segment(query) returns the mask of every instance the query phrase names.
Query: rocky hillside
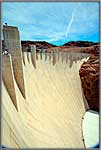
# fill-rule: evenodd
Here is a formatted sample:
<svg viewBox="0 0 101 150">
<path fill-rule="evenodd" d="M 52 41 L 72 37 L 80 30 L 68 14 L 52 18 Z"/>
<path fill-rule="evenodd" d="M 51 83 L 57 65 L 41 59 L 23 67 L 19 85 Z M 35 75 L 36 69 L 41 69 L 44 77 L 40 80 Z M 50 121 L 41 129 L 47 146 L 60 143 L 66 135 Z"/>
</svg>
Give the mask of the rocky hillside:
<svg viewBox="0 0 101 150">
<path fill-rule="evenodd" d="M 69 52 L 73 51 L 71 52 L 75 52 L 82 53 L 80 52 L 85 53 L 94 54 L 98 54 L 99 52 L 99 45 L 97 45 L 99 44 L 87 47 L 79 47 L 73 46 L 75 47 L 71 46 L 60 46 L 53 48 L 55 47 L 48 48 L 47 51 L 49 52 L 55 50 L 53 49 L 58 49 L 60 51 Z"/>
<path fill-rule="evenodd" d="M 45 50 L 49 48 L 55 47 L 55 45 L 49 43 L 44 41 L 21 41 L 22 48 L 23 47 L 29 47 L 29 45 L 36 45 L 37 52 L 38 51 L 42 50 L 40 49 L 45 49 Z"/>
<path fill-rule="evenodd" d="M 70 42 L 66 43 L 62 46 L 58 46 L 54 48 L 55 47 L 51 47 L 46 50 L 49 51 L 53 51 L 54 49 L 58 49 L 59 51 L 63 51 L 68 52 L 66 51 L 70 52 L 69 51 L 75 52 L 79 52 L 82 53 L 80 52 L 84 53 L 97 54 L 99 53 L 99 43 L 90 42 L 84 41 L 78 41 L 76 42 Z"/>
<path fill-rule="evenodd" d="M 88 60 L 88 61 L 83 63 L 81 67 L 79 72 L 81 81 L 84 94 L 90 108 L 91 109 L 97 111 L 99 111 L 99 56 L 97 55 L 91 55 L 91 56 Z"/>
<path fill-rule="evenodd" d="M 71 41 L 69 42 L 64 44 L 63 46 L 71 46 L 75 47 L 73 46 L 80 47 L 87 47 L 97 45 L 99 44 L 96 42 L 82 41 Z"/>
</svg>

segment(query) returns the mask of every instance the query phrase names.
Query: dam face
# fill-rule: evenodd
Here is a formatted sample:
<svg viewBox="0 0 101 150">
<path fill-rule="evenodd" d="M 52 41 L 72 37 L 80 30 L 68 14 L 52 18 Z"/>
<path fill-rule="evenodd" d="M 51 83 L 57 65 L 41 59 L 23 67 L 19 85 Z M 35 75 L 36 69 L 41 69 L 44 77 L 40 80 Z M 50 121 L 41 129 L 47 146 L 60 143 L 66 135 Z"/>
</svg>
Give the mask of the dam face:
<svg viewBox="0 0 101 150">
<path fill-rule="evenodd" d="M 82 63 L 88 59 L 88 55 L 84 54 L 69 52 L 57 52 L 55 48 L 54 51 L 50 53 L 36 53 L 36 47 L 31 44 L 31 52 L 22 52 L 19 48 L 19 54 L 16 58 L 16 53 L 13 53 L 13 49 L 8 51 L 10 54 L 5 56 L 5 55 L 2 56 L 3 64 L 2 101 L 2 144 L 7 147 L 18 148 L 77 148 L 84 148 L 83 136 L 82 131 L 82 118 L 86 110 L 83 99 L 81 86 L 79 74 L 79 70 Z M 10 27 L 15 33 L 19 31 L 14 30 Z M 9 72 L 6 77 L 6 71 Z M 15 59 L 18 61 L 15 64 Z M 14 70 L 16 66 L 16 71 Z M 16 72 L 18 77 L 16 77 Z"/>
</svg>

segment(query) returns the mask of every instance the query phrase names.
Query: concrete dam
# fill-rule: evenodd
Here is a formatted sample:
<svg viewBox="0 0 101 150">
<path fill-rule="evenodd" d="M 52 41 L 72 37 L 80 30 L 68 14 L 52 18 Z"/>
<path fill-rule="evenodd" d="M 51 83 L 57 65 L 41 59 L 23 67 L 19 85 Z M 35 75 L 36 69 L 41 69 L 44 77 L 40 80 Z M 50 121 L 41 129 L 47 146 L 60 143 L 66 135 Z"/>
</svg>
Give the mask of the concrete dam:
<svg viewBox="0 0 101 150">
<path fill-rule="evenodd" d="M 18 148 L 59 148 L 83 148 L 85 147 L 82 124 L 84 115 L 86 111 L 89 107 L 83 95 L 81 85 L 79 74 L 80 65 L 89 58 L 88 54 L 77 53 L 71 52 L 59 52 L 55 47 L 53 52 L 47 53 L 36 53 L 36 49 L 35 45 L 30 45 L 31 52 L 22 52 L 22 48 L 21 48 L 19 32 L 17 27 L 5 26 L 3 27 L 4 39 L 5 45 L 8 50 L 8 54 L 2 56 L 2 144 L 7 147 Z"/>
</svg>

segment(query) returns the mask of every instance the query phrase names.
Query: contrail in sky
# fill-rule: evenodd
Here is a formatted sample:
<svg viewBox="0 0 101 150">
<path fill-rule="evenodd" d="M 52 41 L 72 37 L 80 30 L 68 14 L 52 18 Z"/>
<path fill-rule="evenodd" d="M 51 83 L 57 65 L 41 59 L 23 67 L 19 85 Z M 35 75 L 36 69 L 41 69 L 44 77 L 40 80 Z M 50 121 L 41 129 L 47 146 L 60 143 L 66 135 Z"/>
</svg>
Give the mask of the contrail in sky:
<svg viewBox="0 0 101 150">
<path fill-rule="evenodd" d="M 66 38 L 70 30 L 70 28 L 74 19 L 74 12 L 73 10 L 71 18 L 66 30 L 65 36 Z"/>
</svg>

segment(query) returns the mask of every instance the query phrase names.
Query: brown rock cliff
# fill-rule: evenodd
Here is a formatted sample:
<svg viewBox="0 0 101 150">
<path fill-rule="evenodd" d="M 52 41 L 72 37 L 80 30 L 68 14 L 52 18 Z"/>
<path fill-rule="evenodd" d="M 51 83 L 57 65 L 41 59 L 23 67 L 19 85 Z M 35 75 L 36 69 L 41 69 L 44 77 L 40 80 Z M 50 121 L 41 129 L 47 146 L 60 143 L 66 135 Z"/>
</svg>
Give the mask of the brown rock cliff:
<svg viewBox="0 0 101 150">
<path fill-rule="evenodd" d="M 91 57 L 89 58 L 87 62 L 85 62 L 82 64 L 79 72 L 82 86 L 84 94 L 85 97 L 87 101 L 90 108 L 91 109 L 97 111 L 99 111 L 99 56 L 97 55 L 91 55 Z"/>
</svg>

